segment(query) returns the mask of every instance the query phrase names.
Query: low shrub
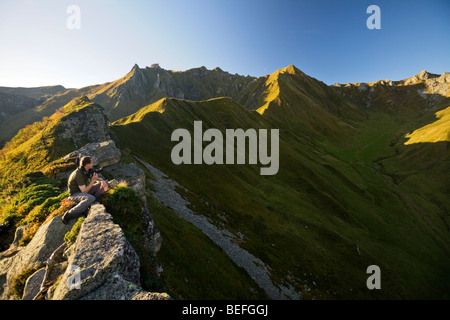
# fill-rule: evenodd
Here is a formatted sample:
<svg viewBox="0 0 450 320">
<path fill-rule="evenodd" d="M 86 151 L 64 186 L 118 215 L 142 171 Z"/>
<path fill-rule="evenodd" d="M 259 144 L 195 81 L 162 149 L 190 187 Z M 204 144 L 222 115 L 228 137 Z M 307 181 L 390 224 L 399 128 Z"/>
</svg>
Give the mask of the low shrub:
<svg viewBox="0 0 450 320">
<path fill-rule="evenodd" d="M 29 267 L 25 269 L 12 280 L 10 291 L 9 290 L 10 295 L 13 295 L 20 299 L 22 298 L 25 287 L 26 282 L 29 277 L 34 273 L 38 270 L 37 269 L 33 267 Z"/>
</svg>

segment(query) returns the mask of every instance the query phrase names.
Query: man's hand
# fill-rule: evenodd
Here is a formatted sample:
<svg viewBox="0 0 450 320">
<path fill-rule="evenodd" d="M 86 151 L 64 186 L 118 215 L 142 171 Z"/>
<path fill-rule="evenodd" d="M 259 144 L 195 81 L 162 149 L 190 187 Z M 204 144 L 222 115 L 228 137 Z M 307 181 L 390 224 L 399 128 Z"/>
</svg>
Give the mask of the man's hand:
<svg viewBox="0 0 450 320">
<path fill-rule="evenodd" d="M 89 184 L 90 185 L 79 185 L 80 191 L 83 193 L 88 193 L 91 188 L 94 184 L 99 178 L 97 173 L 94 173 Z"/>
</svg>

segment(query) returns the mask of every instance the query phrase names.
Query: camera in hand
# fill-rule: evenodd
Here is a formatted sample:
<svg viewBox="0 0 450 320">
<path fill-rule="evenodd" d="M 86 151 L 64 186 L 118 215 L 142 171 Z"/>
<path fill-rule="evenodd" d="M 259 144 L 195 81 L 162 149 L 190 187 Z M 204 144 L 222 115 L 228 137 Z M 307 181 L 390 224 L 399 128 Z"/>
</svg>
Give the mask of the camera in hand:
<svg viewBox="0 0 450 320">
<path fill-rule="evenodd" d="M 89 169 L 87 172 L 88 177 L 91 178 L 93 177 L 94 173 L 97 173 L 98 174 L 102 172 L 103 168 L 99 168 L 101 169 Z"/>
</svg>

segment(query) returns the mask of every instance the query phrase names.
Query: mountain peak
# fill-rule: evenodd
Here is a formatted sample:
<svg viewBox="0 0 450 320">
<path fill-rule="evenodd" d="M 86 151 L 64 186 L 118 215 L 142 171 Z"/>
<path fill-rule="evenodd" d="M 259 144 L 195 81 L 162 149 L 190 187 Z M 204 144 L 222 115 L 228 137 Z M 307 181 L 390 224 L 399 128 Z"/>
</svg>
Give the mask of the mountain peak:
<svg viewBox="0 0 450 320">
<path fill-rule="evenodd" d="M 421 80 L 425 80 L 428 79 L 431 74 L 426 71 L 426 69 L 423 70 L 415 76 L 417 77 L 417 78 Z"/>
<path fill-rule="evenodd" d="M 140 68 L 138 64 L 134 64 L 134 65 L 130 72 L 123 78 L 122 79 L 137 81 L 141 81 L 141 82 L 145 80 L 144 78 L 145 78 L 143 69 Z"/>
<path fill-rule="evenodd" d="M 138 64 L 137 63 L 135 64 L 134 65 L 127 75 L 128 76 L 132 76 L 138 73 L 140 73 L 141 70 Z"/>
<path fill-rule="evenodd" d="M 438 81 L 442 83 L 449 82 L 450 82 L 450 73 L 446 72 L 444 72 L 438 79 Z"/>
<path fill-rule="evenodd" d="M 290 65 L 286 67 L 279 70 L 280 74 L 281 73 L 296 74 L 300 72 L 301 74 L 302 72 L 300 70 L 293 65 Z"/>
<path fill-rule="evenodd" d="M 286 74 L 298 76 L 305 78 L 304 77 L 310 78 L 306 74 L 299 69 L 293 65 L 289 65 L 289 66 L 280 69 L 276 71 L 273 75 Z"/>
<path fill-rule="evenodd" d="M 404 80 L 404 84 L 406 85 L 410 84 L 414 84 L 431 79 L 439 77 L 439 75 L 437 74 L 430 73 L 426 70 L 425 69 L 413 76 Z"/>
</svg>

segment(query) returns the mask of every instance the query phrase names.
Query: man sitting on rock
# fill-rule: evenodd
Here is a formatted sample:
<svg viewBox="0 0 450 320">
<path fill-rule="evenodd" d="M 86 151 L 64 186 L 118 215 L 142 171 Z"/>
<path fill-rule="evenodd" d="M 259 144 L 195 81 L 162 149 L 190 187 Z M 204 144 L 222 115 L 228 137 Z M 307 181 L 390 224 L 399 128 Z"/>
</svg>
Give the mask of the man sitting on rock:
<svg viewBox="0 0 450 320">
<path fill-rule="evenodd" d="M 72 208 L 64 213 L 61 220 L 66 224 L 71 218 L 77 218 L 85 212 L 93 202 L 97 200 L 102 194 L 108 190 L 108 186 L 107 182 L 99 178 L 97 173 L 94 172 L 91 178 L 89 176 L 89 170 L 93 168 L 94 164 L 92 157 L 86 156 L 81 158 L 80 165 L 76 170 L 72 172 L 68 180 L 69 201 L 73 201 L 77 204 Z"/>
</svg>

